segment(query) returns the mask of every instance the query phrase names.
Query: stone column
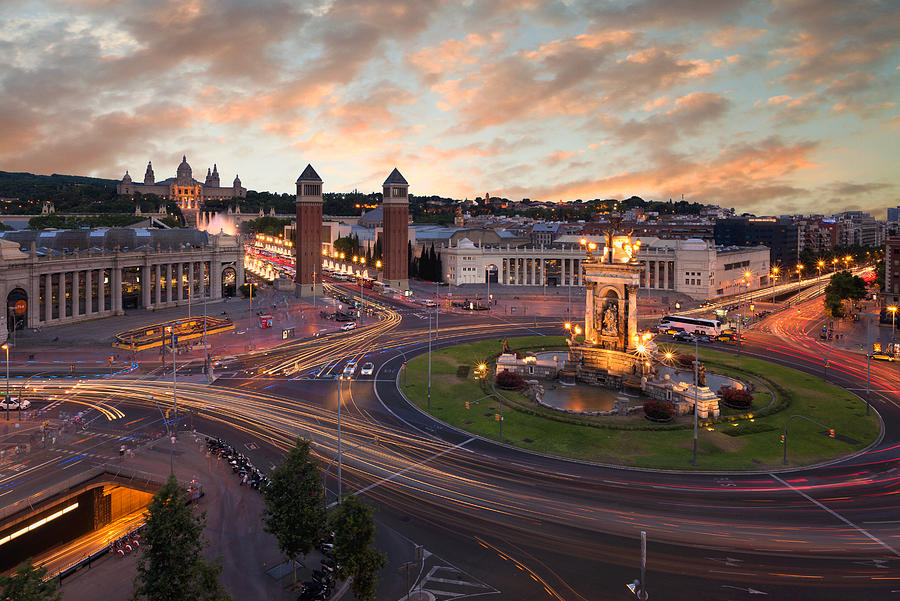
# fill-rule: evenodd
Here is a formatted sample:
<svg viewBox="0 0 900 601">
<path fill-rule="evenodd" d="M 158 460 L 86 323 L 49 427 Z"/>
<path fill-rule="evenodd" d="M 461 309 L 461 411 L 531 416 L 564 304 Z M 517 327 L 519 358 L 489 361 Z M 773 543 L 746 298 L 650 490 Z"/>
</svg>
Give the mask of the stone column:
<svg viewBox="0 0 900 601">
<path fill-rule="evenodd" d="M 184 301 L 184 265 L 181 261 L 177 265 L 177 301 Z"/>
<path fill-rule="evenodd" d="M 153 280 L 152 275 L 152 268 L 148 265 L 144 264 L 141 269 L 141 277 L 142 287 L 141 291 L 143 308 L 146 309 L 150 308 L 151 304 L 151 288 Z"/>
<path fill-rule="evenodd" d="M 38 327 L 40 319 L 40 276 L 34 277 L 32 268 L 31 272 L 32 276 L 30 282 L 30 287 L 28 301 L 28 310 L 26 316 L 27 327 L 32 328 Z"/>
<path fill-rule="evenodd" d="M 537 260 L 534 254 L 531 259 L 531 284 L 534 285 L 538 284 L 537 275 L 537 267 L 536 262 Z"/>
<path fill-rule="evenodd" d="M 111 311 L 116 315 L 119 315 L 123 314 L 122 299 L 122 267 L 116 261 L 111 269 L 110 280 L 112 299 Z"/>
<path fill-rule="evenodd" d="M 155 290 L 155 308 L 159 308 L 162 304 L 161 289 L 162 269 L 162 264 L 155 264 L 155 277 L 153 278 Z"/>
<path fill-rule="evenodd" d="M 630 349 L 635 345 L 632 337 L 638 330 L 637 317 L 637 293 L 638 287 L 634 285 L 628 284 L 626 288 L 628 300 L 628 319 L 626 331 L 626 346 Z"/>
<path fill-rule="evenodd" d="M 581 261 L 580 259 L 574 259 L 575 281 L 575 286 L 581 286 L 582 282 Z"/>
<path fill-rule="evenodd" d="M 166 277 L 166 302 L 171 303 L 174 299 L 173 288 L 172 284 L 173 276 L 173 264 L 167 264 L 165 269 Z"/>
<path fill-rule="evenodd" d="M 61 272 L 57 274 L 59 279 L 58 296 L 58 301 L 59 319 L 62 320 L 66 317 L 66 292 L 67 288 L 66 283 L 66 272 Z"/>
<path fill-rule="evenodd" d="M 662 280 L 661 284 L 662 284 L 661 288 L 666 289 L 668 288 L 668 262 L 666 261 L 661 262 L 662 272 Z"/>
<path fill-rule="evenodd" d="M 210 262 L 210 298 L 214 299 L 218 299 L 222 297 L 222 266 L 220 262 L 215 260 Z"/>
<path fill-rule="evenodd" d="M 75 317 L 79 316 L 80 312 L 80 271 L 72 271 L 72 316 Z"/>
<path fill-rule="evenodd" d="M 85 271 L 85 315 L 92 315 L 93 303 L 93 280 L 92 276 L 93 270 L 89 269 Z"/>
<path fill-rule="evenodd" d="M 52 292 L 53 274 L 46 274 L 43 276 L 45 279 L 45 295 L 44 299 L 45 317 L 45 322 L 48 323 L 52 321 Z"/>
<path fill-rule="evenodd" d="M 105 269 L 101 268 L 98 272 L 98 313 L 103 313 L 106 311 L 105 306 Z"/>
<path fill-rule="evenodd" d="M 194 263 L 192 260 L 188 265 L 188 277 L 189 297 L 193 297 L 195 290 L 195 276 Z"/>
</svg>

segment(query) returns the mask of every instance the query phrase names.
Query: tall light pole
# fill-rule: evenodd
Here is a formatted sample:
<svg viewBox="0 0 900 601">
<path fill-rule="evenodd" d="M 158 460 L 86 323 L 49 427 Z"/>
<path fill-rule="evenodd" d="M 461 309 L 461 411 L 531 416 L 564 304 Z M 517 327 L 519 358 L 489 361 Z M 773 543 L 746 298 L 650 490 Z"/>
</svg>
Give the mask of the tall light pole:
<svg viewBox="0 0 900 601">
<path fill-rule="evenodd" d="M 698 356 L 699 350 L 699 339 L 695 336 L 695 351 L 694 374 L 694 384 L 695 400 L 693 416 L 693 456 L 692 465 L 697 466 L 698 430 L 698 370 L 699 360 Z"/>
<path fill-rule="evenodd" d="M 341 416 L 342 394 L 342 383 L 344 376 L 340 374 L 338 381 L 338 400 L 337 415 L 338 437 L 338 465 L 337 470 L 338 478 L 337 501 L 340 505 L 342 494 L 342 459 Z"/>
<path fill-rule="evenodd" d="M 772 268 L 772 302 L 774 306 L 775 300 L 775 293 L 777 280 L 778 278 L 779 268 L 776 266 Z"/>
<path fill-rule="evenodd" d="M 9 421 L 9 406 L 10 402 L 9 389 L 9 350 L 10 348 L 8 343 L 4 343 L 0 348 L 6 351 L 6 389 L 5 398 L 6 420 Z"/>
<path fill-rule="evenodd" d="M 207 383 L 210 382 L 208 350 L 207 327 L 207 303 L 208 293 L 204 294 L 203 311 L 203 334 L 204 356 L 204 372 L 206 376 Z"/>
<path fill-rule="evenodd" d="M 436 341 L 439 337 L 439 323 L 440 301 L 439 289 L 440 281 L 435 282 L 436 288 L 436 296 L 435 319 L 435 332 L 434 337 Z"/>
<path fill-rule="evenodd" d="M 252 351 L 252 342 L 253 320 L 252 308 L 253 306 L 253 292 L 252 281 L 247 283 L 249 290 L 249 312 L 248 335 L 248 352 Z"/>
<path fill-rule="evenodd" d="M 866 315 L 867 330 L 866 347 L 867 370 L 866 371 L 866 415 L 869 415 L 870 411 L 870 366 L 872 350 L 871 339 L 871 314 L 867 312 Z"/>
<path fill-rule="evenodd" d="M 891 325 L 892 323 L 891 334 L 891 340 L 893 341 L 894 337 L 895 327 L 895 317 L 899 306 L 889 306 L 885 308 L 892 314 L 892 318 Z"/>
<path fill-rule="evenodd" d="M 431 387 L 431 350 L 432 346 L 431 323 L 431 314 L 429 311 L 429 322 L 428 345 L 428 361 L 427 384 L 427 407 L 430 411 Z"/>
</svg>

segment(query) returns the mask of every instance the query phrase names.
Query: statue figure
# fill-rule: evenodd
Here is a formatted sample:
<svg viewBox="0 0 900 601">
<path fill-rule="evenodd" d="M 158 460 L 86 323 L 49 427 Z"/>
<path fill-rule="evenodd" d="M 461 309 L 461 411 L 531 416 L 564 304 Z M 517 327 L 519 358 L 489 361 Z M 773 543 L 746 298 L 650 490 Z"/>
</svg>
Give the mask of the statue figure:
<svg viewBox="0 0 900 601">
<path fill-rule="evenodd" d="M 604 308 L 603 315 L 601 333 L 604 335 L 614 336 L 618 335 L 618 306 L 616 301 L 612 300 L 607 300 Z"/>
<path fill-rule="evenodd" d="M 703 387 L 707 386 L 706 381 L 705 367 L 703 364 L 699 364 L 697 369 L 698 369 L 697 381 L 699 387 Z"/>
<path fill-rule="evenodd" d="M 508 354 L 512 353 L 512 351 L 509 346 L 507 338 L 503 338 L 502 343 L 501 354 Z"/>
</svg>

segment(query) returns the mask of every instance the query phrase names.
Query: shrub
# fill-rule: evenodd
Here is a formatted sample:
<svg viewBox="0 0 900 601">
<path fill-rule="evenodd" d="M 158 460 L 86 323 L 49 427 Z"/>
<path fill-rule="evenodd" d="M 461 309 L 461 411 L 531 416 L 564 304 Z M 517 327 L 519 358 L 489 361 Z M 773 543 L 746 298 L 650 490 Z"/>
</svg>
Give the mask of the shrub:
<svg viewBox="0 0 900 601">
<path fill-rule="evenodd" d="M 652 420 L 661 421 L 666 421 L 670 420 L 674 417 L 675 411 L 674 407 L 669 403 L 662 401 L 648 401 L 644 403 L 643 408 L 646 416 Z"/>
<path fill-rule="evenodd" d="M 726 406 L 740 410 L 752 408 L 753 396 L 745 390 L 722 386 L 719 390 L 719 394 Z"/>
<path fill-rule="evenodd" d="M 520 375 L 505 369 L 498 373 L 495 380 L 497 386 L 502 389 L 511 390 L 519 390 L 525 386 L 524 378 Z"/>
<path fill-rule="evenodd" d="M 678 365 L 682 367 L 693 367 L 694 357 L 690 355 L 680 354 L 675 355 L 675 360 Z"/>
</svg>

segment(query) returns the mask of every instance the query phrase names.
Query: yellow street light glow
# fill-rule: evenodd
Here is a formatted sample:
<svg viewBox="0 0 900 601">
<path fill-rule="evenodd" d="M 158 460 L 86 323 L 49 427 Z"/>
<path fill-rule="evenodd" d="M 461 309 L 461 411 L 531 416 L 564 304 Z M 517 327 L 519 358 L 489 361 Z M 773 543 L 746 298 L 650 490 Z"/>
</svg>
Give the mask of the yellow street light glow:
<svg viewBox="0 0 900 601">
<path fill-rule="evenodd" d="M 665 353 L 665 357 L 667 360 L 671 360 L 673 357 L 674 356 L 672 352 L 667 352 Z"/>
<path fill-rule="evenodd" d="M 585 245 L 587 244 L 587 240 L 584 238 L 583 238 L 579 240 L 580 245 Z"/>
<path fill-rule="evenodd" d="M 588 248 L 591 250 L 595 250 L 597 247 L 596 243 L 592 242 L 591 241 L 588 245 Z"/>
<path fill-rule="evenodd" d="M 0 545 L 6 544 L 12 540 L 38 528 L 49 522 L 58 518 L 65 514 L 70 512 L 79 507 L 79 503 L 77 502 L 63 509 L 37 521 L 7 536 L 0 539 Z"/>
<path fill-rule="evenodd" d="M 636 348 L 638 353 L 643 353 L 646 351 L 646 347 L 642 344 L 638 344 Z"/>
<path fill-rule="evenodd" d="M 567 330 L 571 330 L 572 326 L 573 325 L 569 322 L 567 322 L 564 324 L 564 328 Z"/>
</svg>

